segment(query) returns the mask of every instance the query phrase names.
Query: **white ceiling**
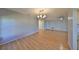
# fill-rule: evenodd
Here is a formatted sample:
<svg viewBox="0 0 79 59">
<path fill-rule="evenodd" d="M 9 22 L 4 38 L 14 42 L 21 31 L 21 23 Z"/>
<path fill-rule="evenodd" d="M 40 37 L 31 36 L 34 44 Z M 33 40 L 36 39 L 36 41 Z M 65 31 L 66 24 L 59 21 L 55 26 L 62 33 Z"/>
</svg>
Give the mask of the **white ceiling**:
<svg viewBox="0 0 79 59">
<path fill-rule="evenodd" d="M 12 10 L 12 11 L 15 11 L 20 13 L 23 13 L 23 14 L 37 14 L 35 12 L 39 12 L 39 10 L 37 8 L 8 8 L 8 10 Z M 56 15 L 59 15 L 59 14 L 62 15 L 68 12 L 67 11 L 70 9 L 67 9 L 67 8 L 50 8 L 50 9 L 49 8 L 47 12 L 48 12 L 48 14 L 52 14 L 52 15 L 55 15 L 56 14 Z M 38 10 L 38 11 L 37 10 Z M 49 11 L 49 12 L 48 11 Z"/>
<path fill-rule="evenodd" d="M 16 12 L 21 13 L 26 15 L 27 14 L 32 14 L 30 15 L 35 16 L 37 11 L 38 13 L 40 9 L 34 8 L 8 8 L 6 9 L 0 9 L 1 14 L 7 15 L 8 13 L 9 15 L 12 10 L 14 14 Z M 47 16 L 48 19 L 53 19 L 59 17 L 59 16 L 63 16 L 67 15 L 67 14 L 70 9 L 66 8 L 52 8 L 48 9 L 44 9 L 48 11 L 46 11 L 47 13 L 48 18 Z M 2 10 L 2 11 L 1 12 L 1 10 Z M 6 11 L 7 10 L 9 11 Z"/>
<path fill-rule="evenodd" d="M 8 10 L 10 10 L 18 12 L 23 14 L 27 14 L 32 12 L 32 9 L 26 8 L 8 8 Z"/>
</svg>

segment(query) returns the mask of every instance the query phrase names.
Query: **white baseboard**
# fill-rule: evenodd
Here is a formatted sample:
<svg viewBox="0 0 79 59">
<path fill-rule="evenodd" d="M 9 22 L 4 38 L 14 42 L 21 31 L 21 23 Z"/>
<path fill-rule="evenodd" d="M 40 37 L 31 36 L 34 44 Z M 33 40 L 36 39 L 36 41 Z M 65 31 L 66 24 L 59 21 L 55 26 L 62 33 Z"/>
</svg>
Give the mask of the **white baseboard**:
<svg viewBox="0 0 79 59">
<path fill-rule="evenodd" d="M 36 32 L 30 32 L 32 33 L 22 35 L 22 36 L 17 37 L 13 38 L 15 39 L 9 40 L 5 42 L 0 43 L 0 45 L 6 44 L 13 41 L 18 40 L 24 37 L 29 36 L 38 32 L 39 31 L 34 31 Z"/>
</svg>

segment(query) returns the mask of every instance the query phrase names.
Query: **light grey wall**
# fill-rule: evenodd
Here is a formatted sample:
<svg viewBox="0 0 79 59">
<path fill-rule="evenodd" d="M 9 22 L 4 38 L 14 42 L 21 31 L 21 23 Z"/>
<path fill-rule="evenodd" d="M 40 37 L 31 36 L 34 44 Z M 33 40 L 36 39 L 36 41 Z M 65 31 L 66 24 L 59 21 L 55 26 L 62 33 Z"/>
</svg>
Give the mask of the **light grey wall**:
<svg viewBox="0 0 79 59">
<path fill-rule="evenodd" d="M 73 9 L 73 13 L 72 17 L 73 15 L 72 20 L 73 20 L 72 25 L 73 25 L 72 30 L 73 28 L 72 37 L 72 42 L 73 40 L 72 48 L 76 50 L 77 48 L 77 9 Z"/>
<path fill-rule="evenodd" d="M 1 16 L 0 18 L 0 34 L 1 32 Z"/>
<path fill-rule="evenodd" d="M 78 19 L 77 20 L 78 25 L 79 23 L 79 9 L 77 12 Z"/>
<path fill-rule="evenodd" d="M 74 50 L 75 49 L 76 51 L 77 47 L 77 9 L 73 8 L 69 14 L 69 17 L 71 17 L 71 19 L 68 19 L 68 41 L 70 48 Z"/>
<path fill-rule="evenodd" d="M 0 18 L 0 38 L 1 36 L 1 16 Z"/>
<path fill-rule="evenodd" d="M 20 37 L 29 35 L 34 33 L 38 31 L 38 23 L 36 19 L 31 15 L 27 15 L 16 13 L 10 11 L 10 14 L 6 15 L 5 16 L 5 12 L 4 15 L 1 16 L 2 23 L 1 28 L 2 26 L 2 35 L 3 39 L 2 43 L 7 43 L 5 42 L 11 41 L 15 39 Z M 5 10 L 6 12 L 8 11 L 6 10 Z"/>
<path fill-rule="evenodd" d="M 50 29 L 53 28 L 53 30 L 65 31 L 69 30 L 66 28 L 68 28 L 67 23 L 68 23 L 66 18 L 62 21 L 58 19 L 52 20 L 46 20 L 45 23 L 45 27 L 46 29 Z M 53 18 L 52 17 L 52 19 L 53 19 Z"/>
<path fill-rule="evenodd" d="M 79 34 L 79 11 L 77 11 L 77 17 L 78 17 L 77 22 L 77 26 L 78 36 Z"/>
<path fill-rule="evenodd" d="M 70 48 L 72 49 L 72 19 L 68 19 L 68 43 Z M 70 15 L 69 17 L 71 17 Z"/>
</svg>

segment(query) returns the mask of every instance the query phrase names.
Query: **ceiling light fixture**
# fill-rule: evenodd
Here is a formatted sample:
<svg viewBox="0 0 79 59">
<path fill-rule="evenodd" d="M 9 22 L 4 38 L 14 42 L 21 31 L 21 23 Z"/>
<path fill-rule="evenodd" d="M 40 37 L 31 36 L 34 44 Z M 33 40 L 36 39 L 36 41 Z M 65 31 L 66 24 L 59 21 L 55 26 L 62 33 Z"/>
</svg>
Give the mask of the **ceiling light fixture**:
<svg viewBox="0 0 79 59">
<path fill-rule="evenodd" d="M 46 18 L 47 16 L 48 15 L 44 13 L 44 9 L 43 9 L 39 11 L 39 14 L 37 14 L 37 19 L 42 19 L 42 20 Z"/>
<path fill-rule="evenodd" d="M 60 21 L 63 21 L 64 20 L 64 16 L 60 16 L 58 17 Z"/>
</svg>

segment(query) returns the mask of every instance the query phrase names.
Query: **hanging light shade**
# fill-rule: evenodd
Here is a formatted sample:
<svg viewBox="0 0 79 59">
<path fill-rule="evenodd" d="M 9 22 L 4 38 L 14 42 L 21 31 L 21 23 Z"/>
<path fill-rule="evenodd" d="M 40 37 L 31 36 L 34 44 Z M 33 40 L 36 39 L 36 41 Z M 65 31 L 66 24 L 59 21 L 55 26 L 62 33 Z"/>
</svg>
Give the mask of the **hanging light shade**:
<svg viewBox="0 0 79 59">
<path fill-rule="evenodd" d="M 48 15 L 43 15 L 43 18 L 46 18 L 47 16 Z"/>
<path fill-rule="evenodd" d="M 64 20 L 64 16 L 60 16 L 58 17 L 60 21 L 63 21 Z"/>
<path fill-rule="evenodd" d="M 41 15 L 37 15 L 37 19 L 44 19 L 48 16 L 45 14 L 39 14 Z"/>
<path fill-rule="evenodd" d="M 38 14 L 37 18 L 41 17 L 39 16 Z"/>
</svg>

